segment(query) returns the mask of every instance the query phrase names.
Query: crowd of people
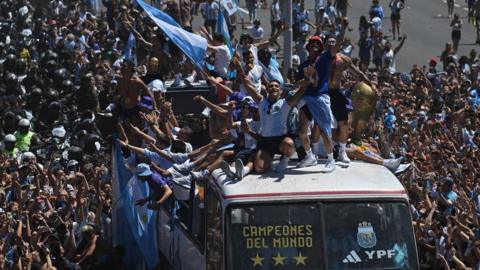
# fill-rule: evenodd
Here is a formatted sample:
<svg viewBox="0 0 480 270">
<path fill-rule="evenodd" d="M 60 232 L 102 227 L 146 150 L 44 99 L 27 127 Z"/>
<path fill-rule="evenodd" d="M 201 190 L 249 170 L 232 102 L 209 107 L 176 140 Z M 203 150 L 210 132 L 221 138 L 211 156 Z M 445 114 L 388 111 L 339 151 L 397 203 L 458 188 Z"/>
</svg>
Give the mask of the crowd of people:
<svg viewBox="0 0 480 270">
<path fill-rule="evenodd" d="M 314 10 L 307 10 L 304 0 L 294 1 L 293 26 L 284 22 L 284 1 L 240 1 L 248 10 L 249 27 L 237 38 L 238 15 L 225 16 L 232 40 L 217 32 L 218 12 L 226 12 L 217 1 L 175 0 L 158 1 L 157 5 L 187 31 L 194 31 L 208 40 L 205 69 L 198 69 L 138 6 L 130 1 L 103 0 L 101 9 L 97 1 L 67 0 L 63 1 L 5 0 L 0 2 L 0 135 L 2 139 L 0 202 L 0 269 L 124 269 L 125 248 L 112 242 L 112 209 L 116 203 L 112 197 L 112 147 L 121 147 L 125 163 L 152 190 L 150 195 L 134 203 L 155 210 L 165 203 L 178 210 L 177 201 L 190 199 L 192 186 L 200 187 L 214 170 L 222 170 L 231 180 L 240 181 L 250 173 L 262 173 L 272 170 L 284 174 L 292 160 L 298 168 L 321 164 L 323 173 L 334 173 L 338 162 L 347 164 L 354 159 L 379 164 L 397 173 L 401 163 L 411 166 L 398 176 L 409 193 L 420 261 L 422 269 L 478 269 L 480 265 L 480 187 L 476 180 L 478 176 L 480 139 L 478 109 L 480 102 L 478 76 L 480 58 L 474 49 L 468 56 L 457 56 L 457 43 L 448 43 L 440 58 L 432 58 L 426 67 L 416 66 L 404 72 L 396 70 L 395 59 L 408 37 L 401 30 L 401 14 L 405 6 L 405 0 L 373 1 L 367 16 L 362 16 L 358 25 L 360 39 L 354 43 L 348 36 L 353 24 L 346 18 L 352 3 L 348 0 L 316 0 Z M 172 82 L 172 87 L 187 86 L 204 79 L 214 94 L 213 99 L 197 95 L 193 100 L 205 107 L 200 124 L 182 120 L 172 110 L 175 100 L 166 100 L 166 81 Z M 279 53 L 282 49 L 277 39 L 286 27 L 292 27 L 295 44 L 291 70 L 282 77 Z M 371 94 L 367 103 L 373 111 L 366 126 L 356 127 L 351 116 L 369 108 L 357 107 L 352 98 L 354 89 L 368 89 Z M 257 8 L 270 9 L 271 34 L 265 33 Z M 203 132 L 209 140 L 194 140 L 195 133 Z M 452 27 L 458 30 L 462 23 L 453 15 Z M 203 26 L 192 25 L 196 16 L 203 17 Z M 390 23 L 385 22 L 384 8 L 390 8 Z M 359 129 L 361 136 L 354 136 L 351 129 Z M 386 35 L 389 25 L 392 35 Z"/>
</svg>

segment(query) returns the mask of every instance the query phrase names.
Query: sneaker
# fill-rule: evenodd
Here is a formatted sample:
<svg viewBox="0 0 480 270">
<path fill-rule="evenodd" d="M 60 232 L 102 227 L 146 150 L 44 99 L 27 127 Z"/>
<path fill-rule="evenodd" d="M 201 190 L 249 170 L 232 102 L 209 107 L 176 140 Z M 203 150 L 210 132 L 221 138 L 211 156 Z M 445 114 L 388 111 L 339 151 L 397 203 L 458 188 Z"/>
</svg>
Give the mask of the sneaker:
<svg viewBox="0 0 480 270">
<path fill-rule="evenodd" d="M 196 74 L 195 70 L 191 75 L 184 79 L 184 82 L 188 85 L 192 85 L 194 83 L 196 75 Z"/>
<path fill-rule="evenodd" d="M 314 155 L 306 155 L 303 160 L 302 160 L 298 163 L 296 167 L 299 168 L 313 166 L 317 164 L 317 160 Z"/>
<path fill-rule="evenodd" d="M 400 158 L 396 159 L 388 159 L 384 161 L 384 166 L 391 170 L 393 172 L 395 172 L 397 170 L 401 163 L 403 159 L 401 156 Z"/>
<path fill-rule="evenodd" d="M 336 167 L 336 165 L 334 160 L 327 160 L 327 161 L 324 168 L 323 173 L 330 173 L 334 171 Z"/>
<path fill-rule="evenodd" d="M 397 174 L 399 174 L 405 172 L 408 168 L 412 167 L 411 166 L 410 162 L 409 164 L 400 164 L 400 165 L 394 173 Z"/>
<path fill-rule="evenodd" d="M 182 75 L 181 74 L 177 74 L 176 73 L 175 78 L 174 82 L 171 85 L 171 87 L 181 87 L 185 86 L 185 84 L 182 79 Z"/>
<path fill-rule="evenodd" d="M 236 174 L 233 172 L 232 171 L 229 164 L 225 161 L 221 161 L 220 166 L 221 170 L 224 172 L 229 179 L 233 179 L 237 178 Z"/>
<path fill-rule="evenodd" d="M 244 165 L 241 159 L 236 159 L 235 162 L 235 173 L 239 180 L 242 180 L 244 176 Z"/>
<path fill-rule="evenodd" d="M 286 170 L 288 166 L 289 158 L 282 158 L 280 162 L 277 165 L 275 169 L 275 172 L 280 173 L 286 172 L 284 171 Z"/>
<path fill-rule="evenodd" d="M 338 156 L 338 161 L 340 161 L 346 163 L 350 163 L 351 161 L 348 156 L 346 152 L 347 151 L 340 151 L 339 155 Z"/>
</svg>

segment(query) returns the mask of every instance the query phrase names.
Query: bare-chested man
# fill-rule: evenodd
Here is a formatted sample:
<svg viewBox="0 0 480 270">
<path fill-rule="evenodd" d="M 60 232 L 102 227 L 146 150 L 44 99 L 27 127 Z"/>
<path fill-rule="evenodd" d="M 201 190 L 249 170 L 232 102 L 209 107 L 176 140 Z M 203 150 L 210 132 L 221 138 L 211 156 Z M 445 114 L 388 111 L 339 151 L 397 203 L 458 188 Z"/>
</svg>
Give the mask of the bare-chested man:
<svg viewBox="0 0 480 270">
<path fill-rule="evenodd" d="M 121 73 L 121 77 L 118 78 L 118 84 L 117 88 L 118 92 L 117 101 L 120 105 L 122 109 L 122 118 L 127 119 L 133 117 L 138 117 L 138 106 L 137 104 L 141 96 L 150 96 L 154 100 L 153 94 L 139 77 L 134 76 L 134 65 L 130 60 L 125 60 L 122 64 Z M 158 107 L 154 104 L 155 109 Z"/>
<path fill-rule="evenodd" d="M 122 64 L 121 73 L 121 77 L 118 78 L 117 95 L 115 98 L 118 105 L 120 105 L 121 111 L 121 119 L 126 123 L 132 123 L 138 126 L 140 121 L 139 114 L 139 108 L 138 103 L 142 95 L 143 96 L 149 96 L 152 100 L 156 111 L 157 107 L 153 94 L 141 79 L 134 75 L 134 64 L 128 60 L 124 60 Z M 131 134 L 127 134 L 129 141 L 134 144 L 136 140 Z"/>
<path fill-rule="evenodd" d="M 357 79 L 365 82 L 370 85 L 371 84 L 367 76 L 358 69 L 353 63 L 350 58 L 338 52 L 332 62 L 332 66 L 329 81 L 329 92 L 332 112 L 338 124 L 338 126 L 333 135 L 334 139 L 338 142 L 340 147 L 339 150 L 338 161 L 350 162 L 346 152 L 346 144 L 348 137 L 348 108 L 347 110 L 348 100 L 341 91 L 342 83 L 344 76 L 344 71 L 348 71 L 353 76 Z M 330 42 L 335 42 L 335 40 L 330 40 Z"/>
</svg>

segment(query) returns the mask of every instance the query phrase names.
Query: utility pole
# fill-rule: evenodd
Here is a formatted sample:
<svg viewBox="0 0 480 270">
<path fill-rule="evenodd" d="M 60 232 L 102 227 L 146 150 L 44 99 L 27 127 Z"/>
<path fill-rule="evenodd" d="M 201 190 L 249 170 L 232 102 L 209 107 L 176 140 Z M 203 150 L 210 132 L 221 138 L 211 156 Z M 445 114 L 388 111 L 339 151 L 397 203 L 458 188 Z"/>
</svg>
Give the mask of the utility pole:
<svg viewBox="0 0 480 270">
<path fill-rule="evenodd" d="M 292 27 L 293 22 L 292 13 L 292 0 L 287 0 L 286 2 L 285 0 L 284 14 L 286 15 L 285 18 L 287 26 L 285 30 L 284 31 L 284 51 L 283 72 L 285 79 L 288 74 L 288 72 L 291 67 L 292 50 L 293 48 L 292 40 L 293 36 Z"/>
</svg>

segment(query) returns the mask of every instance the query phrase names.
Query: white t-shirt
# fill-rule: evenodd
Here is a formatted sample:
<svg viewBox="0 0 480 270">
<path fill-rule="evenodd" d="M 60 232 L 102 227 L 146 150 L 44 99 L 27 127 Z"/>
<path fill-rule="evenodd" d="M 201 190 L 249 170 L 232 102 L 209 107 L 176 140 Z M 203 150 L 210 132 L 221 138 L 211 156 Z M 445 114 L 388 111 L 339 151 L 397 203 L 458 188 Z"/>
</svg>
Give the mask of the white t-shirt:
<svg viewBox="0 0 480 270">
<path fill-rule="evenodd" d="M 259 108 L 258 108 L 260 115 L 260 130 L 259 134 L 264 137 L 268 137 L 281 136 L 286 134 L 287 128 L 287 119 L 290 109 L 290 107 L 285 99 L 282 98 L 277 100 L 274 104 L 270 104 L 267 98 L 263 98 L 258 104 Z"/>
<path fill-rule="evenodd" d="M 232 56 L 229 49 L 227 45 L 222 45 L 218 46 L 215 46 L 215 57 L 214 70 L 224 78 L 227 78 L 228 74 L 228 67 L 231 60 Z"/>
<path fill-rule="evenodd" d="M 375 30 L 375 31 L 380 32 L 381 32 L 382 28 L 382 22 L 381 18 L 377 17 L 374 17 L 371 22 L 372 22 L 373 26 Z"/>
<path fill-rule="evenodd" d="M 258 64 L 258 49 L 256 46 L 252 45 L 247 49 L 250 51 L 251 51 L 254 57 L 254 63 L 257 64 Z M 240 56 L 240 61 L 245 62 L 243 58 L 243 54 L 246 50 L 246 48 L 245 48 L 239 44 L 236 49 Z"/>
<path fill-rule="evenodd" d="M 254 27 L 249 28 L 249 33 L 253 38 L 255 40 L 260 40 L 264 38 L 264 30 L 260 25 L 258 28 Z"/>
<path fill-rule="evenodd" d="M 262 84 L 261 85 L 261 80 L 263 72 L 263 68 L 261 66 L 254 64 L 254 67 L 248 72 L 247 77 L 252 83 L 255 86 L 257 93 L 260 93 Z M 243 82 L 240 86 L 240 92 L 244 93 L 244 94 L 249 96 L 249 94 L 246 90 L 244 85 Z"/>
<path fill-rule="evenodd" d="M 257 141 L 250 135 L 246 133 L 245 132 L 244 139 L 244 144 L 245 142 L 244 148 L 247 149 L 255 149 L 257 145 Z M 255 133 L 258 133 L 260 124 L 258 121 L 253 121 L 253 119 L 249 118 L 250 119 L 246 119 L 247 124 L 251 130 Z M 241 128 L 241 121 L 238 121 L 233 124 L 237 127 L 236 130 L 238 134 L 243 132 Z"/>
<path fill-rule="evenodd" d="M 396 72 L 395 61 L 395 55 L 393 50 L 391 50 L 389 51 L 384 53 L 382 57 L 382 64 L 386 64 L 389 66 L 387 66 L 390 73 L 392 74 Z"/>
</svg>

